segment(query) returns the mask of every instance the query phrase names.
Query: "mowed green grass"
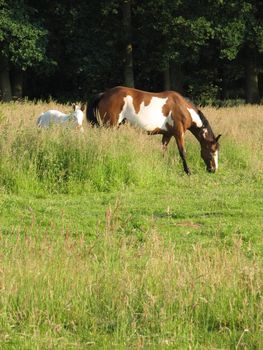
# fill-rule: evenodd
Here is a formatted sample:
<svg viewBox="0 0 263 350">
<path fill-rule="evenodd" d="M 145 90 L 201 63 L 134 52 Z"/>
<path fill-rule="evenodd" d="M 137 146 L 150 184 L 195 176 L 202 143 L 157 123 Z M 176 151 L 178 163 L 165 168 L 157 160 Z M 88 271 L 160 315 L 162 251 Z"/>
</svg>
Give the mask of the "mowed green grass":
<svg viewBox="0 0 263 350">
<path fill-rule="evenodd" d="M 85 132 L 81 135 L 73 130 L 37 130 L 35 126 L 36 116 L 42 111 L 53 108 L 69 111 L 70 107 L 56 104 L 28 103 L 1 104 L 0 123 L 0 233 L 1 245 L 0 288 L 0 349 L 259 349 L 263 349 L 262 248 L 263 218 L 263 157 L 262 152 L 263 106 L 250 106 L 217 110 L 208 108 L 204 111 L 216 133 L 222 133 L 218 174 L 208 174 L 200 157 L 199 145 L 189 134 L 186 139 L 188 162 L 193 174 L 189 178 L 183 172 L 174 141 L 169 146 L 168 152 L 163 158 L 159 136 L 148 136 L 138 130 L 125 126 L 117 130 L 93 129 L 85 125 Z"/>
</svg>

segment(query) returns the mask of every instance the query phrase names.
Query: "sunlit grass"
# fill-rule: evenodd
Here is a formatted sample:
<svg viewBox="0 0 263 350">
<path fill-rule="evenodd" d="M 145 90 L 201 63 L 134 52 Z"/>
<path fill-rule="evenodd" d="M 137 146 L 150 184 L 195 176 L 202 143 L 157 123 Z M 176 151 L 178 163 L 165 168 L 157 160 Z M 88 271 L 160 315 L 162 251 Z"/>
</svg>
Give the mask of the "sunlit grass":
<svg viewBox="0 0 263 350">
<path fill-rule="evenodd" d="M 2 248 L 4 253 L 1 289 L 1 316 L 2 332 L 0 338 L 7 348 L 17 340 L 21 348 L 38 344 L 41 337 L 44 341 L 43 348 L 52 344 L 54 338 L 59 338 L 66 349 L 70 344 L 70 339 L 78 339 L 77 346 L 84 349 L 88 342 L 99 347 L 107 343 L 107 335 L 112 337 L 111 342 L 116 345 L 126 343 L 129 347 L 140 348 L 153 344 L 170 348 L 189 348 L 189 346 L 211 348 L 216 344 L 219 348 L 227 345 L 234 348 L 239 344 L 247 344 L 259 349 L 262 344 L 260 338 L 262 316 L 262 269 L 257 257 L 247 258 L 242 249 L 242 241 L 233 239 L 231 244 L 224 245 L 219 240 L 217 247 L 205 248 L 200 244 L 195 244 L 187 253 L 170 240 L 166 240 L 154 231 L 149 231 L 139 238 L 117 234 L 116 223 L 111 211 L 106 212 L 107 217 L 104 229 L 95 240 L 88 242 L 84 237 L 74 238 L 62 232 L 54 232 L 55 236 L 41 232 L 28 231 L 24 236 L 2 237 Z"/>
<path fill-rule="evenodd" d="M 52 107 L 68 113 L 72 106 L 60 105 L 53 101 L 48 103 L 39 102 L 1 104 L 0 123 L 0 259 L 0 349 L 259 349 L 263 348 L 262 337 L 263 284 L 262 267 L 262 200 L 263 172 L 262 137 L 263 133 L 262 106 L 247 106 L 217 109 L 208 107 L 203 110 L 215 133 L 222 134 L 218 174 L 208 174 L 200 157 L 199 145 L 189 133 L 186 139 L 188 162 L 193 174 L 190 178 L 184 174 L 174 141 L 169 145 L 167 153 L 163 158 L 159 136 L 151 136 L 125 125 L 118 130 L 91 128 L 85 122 L 83 134 L 71 129 L 53 128 L 49 130 L 38 130 L 36 126 L 37 115 Z"/>
</svg>

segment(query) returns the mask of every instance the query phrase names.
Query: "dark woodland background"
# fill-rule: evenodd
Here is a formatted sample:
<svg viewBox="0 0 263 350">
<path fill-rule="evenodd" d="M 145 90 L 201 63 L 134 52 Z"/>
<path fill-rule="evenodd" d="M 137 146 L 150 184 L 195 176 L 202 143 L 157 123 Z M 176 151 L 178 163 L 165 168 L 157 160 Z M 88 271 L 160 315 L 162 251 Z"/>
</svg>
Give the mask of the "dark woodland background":
<svg viewBox="0 0 263 350">
<path fill-rule="evenodd" d="M 149 91 L 176 90 L 202 104 L 228 105 L 239 103 L 261 103 L 263 94 L 263 2 L 259 0 L 151 0 L 147 1 L 131 0 L 62 0 L 58 1 L 46 0 L 0 0 L 0 100 L 5 101 L 23 98 L 65 101 L 86 100 L 93 94 L 117 85 L 126 85 Z"/>
</svg>

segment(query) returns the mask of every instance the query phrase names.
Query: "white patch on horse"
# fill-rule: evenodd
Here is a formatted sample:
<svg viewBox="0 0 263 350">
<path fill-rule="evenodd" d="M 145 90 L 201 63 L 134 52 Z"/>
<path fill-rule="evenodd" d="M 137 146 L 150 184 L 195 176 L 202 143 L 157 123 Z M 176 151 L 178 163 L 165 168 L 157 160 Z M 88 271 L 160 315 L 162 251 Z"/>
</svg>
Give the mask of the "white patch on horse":
<svg viewBox="0 0 263 350">
<path fill-rule="evenodd" d="M 174 122 L 172 118 L 172 113 L 170 110 L 168 117 L 167 115 L 166 123 L 173 127 L 174 126 Z"/>
<path fill-rule="evenodd" d="M 134 108 L 132 96 L 128 95 L 124 98 L 124 105 L 122 110 L 119 116 L 118 122 L 121 123 L 123 119 L 127 119 L 132 125 L 135 125 L 147 131 L 152 131 L 158 128 L 167 131 L 166 122 L 170 123 L 171 121 L 169 118 L 167 121 L 167 117 L 163 115 L 162 109 L 167 100 L 167 98 L 152 97 L 150 103 L 146 106 L 143 101 L 137 114 Z"/>
<path fill-rule="evenodd" d="M 192 120 L 196 125 L 196 126 L 200 128 L 200 126 L 201 128 L 203 124 L 201 119 L 197 112 L 193 109 L 191 108 L 187 108 L 187 109 L 189 112 L 191 116 Z"/>
<path fill-rule="evenodd" d="M 132 97 L 128 95 L 124 99 L 124 105 L 121 112 L 120 112 L 118 120 L 118 124 L 121 124 L 124 119 L 127 118 L 128 120 L 127 115 L 127 108 L 128 110 L 130 109 L 129 106 L 132 105 L 133 107 L 132 101 L 133 101 Z M 131 113 L 133 113 L 132 109 L 130 112 Z M 135 111 L 134 112 L 135 114 Z"/>
<path fill-rule="evenodd" d="M 213 157 L 215 165 L 215 168 L 217 171 L 218 167 L 218 150 L 214 152 Z"/>
<path fill-rule="evenodd" d="M 204 128 L 203 131 L 203 137 L 206 138 L 206 137 L 208 133 L 208 132 L 207 128 Z"/>
</svg>

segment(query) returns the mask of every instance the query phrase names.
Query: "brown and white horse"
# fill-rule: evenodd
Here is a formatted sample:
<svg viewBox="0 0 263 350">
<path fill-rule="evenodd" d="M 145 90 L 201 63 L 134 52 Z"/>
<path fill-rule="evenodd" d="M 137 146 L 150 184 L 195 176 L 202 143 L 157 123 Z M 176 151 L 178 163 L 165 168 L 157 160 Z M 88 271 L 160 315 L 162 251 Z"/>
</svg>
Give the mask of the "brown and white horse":
<svg viewBox="0 0 263 350">
<path fill-rule="evenodd" d="M 184 170 L 187 174 L 191 174 L 186 161 L 186 154 L 184 142 L 184 134 L 188 129 L 194 135 L 201 145 L 201 155 L 209 172 L 215 172 L 218 167 L 218 156 L 219 146 L 218 141 L 221 135 L 215 136 L 208 121 L 200 110 L 193 104 L 178 93 L 173 91 L 167 91 L 156 93 L 147 92 L 127 87 L 117 86 L 95 96 L 93 100 L 89 105 L 86 111 L 87 121 L 95 125 L 99 125 L 118 126 L 126 120 L 133 125 L 139 126 L 150 134 L 162 134 L 162 144 L 165 151 L 170 140 L 174 135 L 183 164 Z"/>
</svg>

